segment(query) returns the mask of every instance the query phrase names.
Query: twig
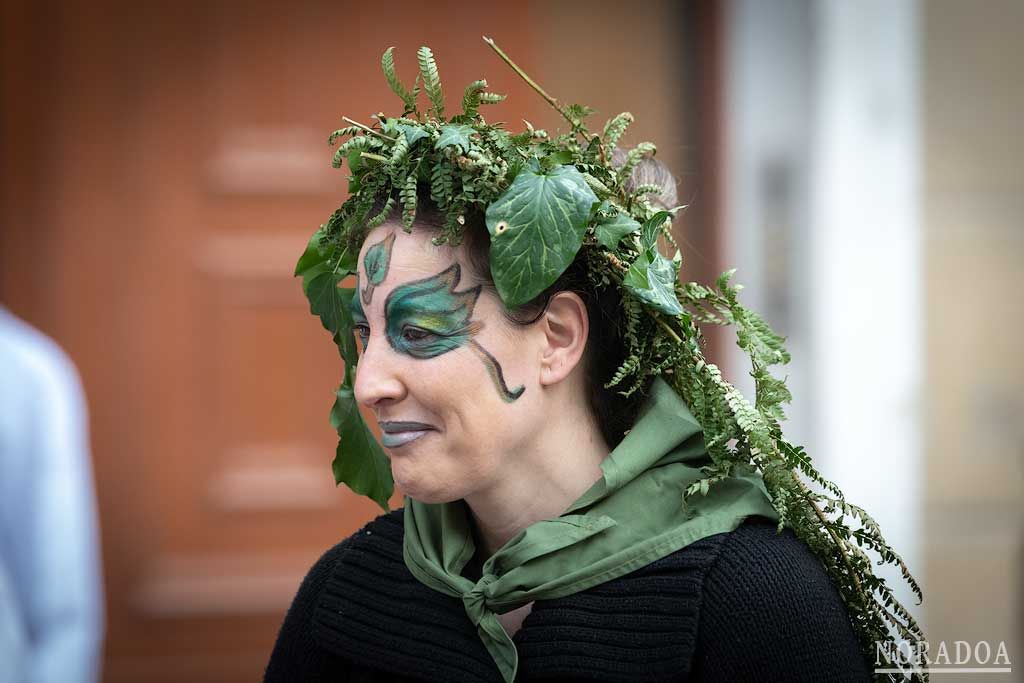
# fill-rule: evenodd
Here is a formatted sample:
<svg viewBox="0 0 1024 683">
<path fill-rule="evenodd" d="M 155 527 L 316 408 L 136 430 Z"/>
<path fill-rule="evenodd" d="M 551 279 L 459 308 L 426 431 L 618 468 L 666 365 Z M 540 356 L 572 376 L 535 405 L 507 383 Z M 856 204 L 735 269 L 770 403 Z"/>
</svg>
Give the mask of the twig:
<svg viewBox="0 0 1024 683">
<path fill-rule="evenodd" d="M 559 105 L 556 99 L 551 96 L 538 84 L 531 78 L 497 46 L 493 39 L 483 36 L 483 40 L 522 78 L 555 109 L 564 118 L 575 128 L 578 122 L 574 121 Z"/>
<path fill-rule="evenodd" d="M 367 132 L 392 142 L 396 142 L 396 139 L 364 125 L 345 116 L 341 116 L 343 120 Z"/>
</svg>

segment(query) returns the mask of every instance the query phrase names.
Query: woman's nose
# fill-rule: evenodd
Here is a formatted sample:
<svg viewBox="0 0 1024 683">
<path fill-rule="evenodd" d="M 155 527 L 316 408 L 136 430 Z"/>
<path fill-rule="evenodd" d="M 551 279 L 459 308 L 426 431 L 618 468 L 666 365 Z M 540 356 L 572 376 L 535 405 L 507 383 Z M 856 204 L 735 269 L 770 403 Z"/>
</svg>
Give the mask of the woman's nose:
<svg viewBox="0 0 1024 683">
<path fill-rule="evenodd" d="M 356 369 L 354 391 L 357 402 L 369 408 L 375 408 L 388 401 L 399 401 L 404 397 L 406 389 L 397 372 L 398 368 L 392 353 L 382 339 L 371 338 L 364 348 Z"/>
</svg>

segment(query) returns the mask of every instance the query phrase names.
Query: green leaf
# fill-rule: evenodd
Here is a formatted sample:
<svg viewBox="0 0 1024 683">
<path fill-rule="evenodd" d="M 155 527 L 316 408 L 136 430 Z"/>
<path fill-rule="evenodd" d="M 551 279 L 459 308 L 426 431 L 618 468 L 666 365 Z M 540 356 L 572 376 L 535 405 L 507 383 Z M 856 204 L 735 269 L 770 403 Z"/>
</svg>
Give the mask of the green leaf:
<svg viewBox="0 0 1024 683">
<path fill-rule="evenodd" d="M 471 120 L 477 116 L 480 103 L 480 93 L 487 88 L 487 84 L 486 80 L 480 79 L 471 83 L 465 88 L 464 93 L 462 106 L 463 110 L 463 117 L 467 120 Z"/>
<path fill-rule="evenodd" d="M 342 324 L 345 314 L 342 308 L 343 301 L 338 287 L 339 277 L 335 275 L 330 270 L 319 274 L 311 280 L 307 292 L 312 314 L 319 316 L 324 327 L 333 334 L 338 334 L 342 329 Z"/>
<path fill-rule="evenodd" d="M 423 128 L 406 124 L 398 124 L 397 128 L 405 134 L 408 143 L 410 147 L 418 140 L 429 135 Z"/>
<path fill-rule="evenodd" d="M 351 312 L 351 302 L 356 293 L 356 288 L 338 288 L 339 305 L 338 314 L 338 331 L 334 337 L 334 341 L 337 346 L 344 364 L 344 370 L 347 385 L 351 386 L 354 381 L 354 373 L 358 360 L 358 351 L 352 331 L 354 323 Z"/>
<path fill-rule="evenodd" d="M 424 89 L 428 96 L 437 119 L 443 119 L 444 103 L 440 79 L 431 48 L 422 45 L 417 54 L 420 71 L 423 78 Z"/>
<path fill-rule="evenodd" d="M 531 300 L 552 284 L 571 263 L 582 244 L 591 207 L 597 198 L 577 169 L 572 165 L 560 166 L 548 173 L 541 173 L 537 160 L 531 160 L 530 165 L 518 174 L 508 189 L 487 207 L 486 224 L 492 238 L 490 253 L 491 271 L 499 294 L 507 306 L 516 306 Z"/>
<path fill-rule="evenodd" d="M 662 227 L 666 220 L 671 220 L 672 214 L 667 211 L 657 211 L 651 218 L 644 222 L 641 233 L 641 242 L 644 250 L 650 250 L 656 246 L 658 236 L 661 234 Z"/>
<path fill-rule="evenodd" d="M 390 47 L 382 54 L 382 68 L 389 85 L 393 92 L 403 100 L 406 112 L 416 111 L 415 94 L 408 92 L 396 74 L 392 52 L 394 48 Z"/>
<path fill-rule="evenodd" d="M 627 214 L 620 213 L 611 218 L 599 218 L 595 230 L 596 237 L 599 243 L 610 250 L 614 249 L 623 237 L 636 231 L 641 227 L 640 223 Z"/>
<path fill-rule="evenodd" d="M 548 155 L 541 159 L 541 168 L 546 171 L 549 171 L 560 165 L 569 164 L 573 159 L 573 155 L 571 151 L 567 150 L 559 150 Z"/>
<path fill-rule="evenodd" d="M 473 127 L 466 125 L 443 125 L 440 130 L 440 136 L 435 144 L 435 149 L 441 149 L 448 146 L 458 145 L 464 153 L 469 151 L 471 146 L 469 137 L 474 131 Z"/>
<path fill-rule="evenodd" d="M 359 412 L 352 389 L 344 384 L 336 391 L 336 399 L 330 414 L 330 422 L 340 437 L 332 467 L 336 483 L 346 485 L 357 494 L 366 496 L 378 503 L 384 511 L 389 511 L 388 502 L 394 490 L 394 485 L 389 461 Z"/>
<path fill-rule="evenodd" d="M 571 104 L 566 108 L 566 112 L 572 120 L 573 120 L 577 123 L 582 123 L 583 120 L 592 114 L 596 112 L 596 109 L 585 105 L 577 104 Z"/>
<path fill-rule="evenodd" d="M 680 315 L 684 310 L 676 297 L 674 289 L 678 272 L 678 261 L 670 260 L 653 249 L 642 253 L 631 266 L 623 281 L 626 288 L 643 301 L 654 308 L 670 315 Z"/>
<path fill-rule="evenodd" d="M 294 276 L 303 278 L 303 288 L 304 292 L 308 291 L 309 282 L 318 275 L 330 269 L 325 254 L 321 252 L 320 241 L 324 233 L 322 226 L 313 235 L 309 241 L 305 250 L 297 262 L 294 272 Z"/>
</svg>

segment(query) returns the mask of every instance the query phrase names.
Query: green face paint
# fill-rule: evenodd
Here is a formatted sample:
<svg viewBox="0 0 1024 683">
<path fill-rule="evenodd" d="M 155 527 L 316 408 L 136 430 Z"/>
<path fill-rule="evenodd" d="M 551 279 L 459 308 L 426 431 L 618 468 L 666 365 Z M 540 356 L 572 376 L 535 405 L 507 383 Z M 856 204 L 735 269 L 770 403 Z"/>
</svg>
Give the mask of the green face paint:
<svg viewBox="0 0 1024 683">
<path fill-rule="evenodd" d="M 515 400 L 525 391 L 523 386 L 510 391 L 505 383 L 502 370 L 496 359 L 472 338 L 482 329 L 482 323 L 469 320 L 481 290 L 481 285 L 459 292 L 455 291 L 461 276 L 460 264 L 456 263 L 437 275 L 403 284 L 393 289 L 385 301 L 386 335 L 389 343 L 395 351 L 420 359 L 432 358 L 464 346 L 469 346 L 484 363 L 503 400 L 510 402 Z"/>
<path fill-rule="evenodd" d="M 364 257 L 364 269 L 366 273 L 368 282 L 366 287 L 361 294 L 364 304 L 370 305 L 374 288 L 382 284 L 387 274 L 396 235 L 393 231 L 383 240 L 375 244 L 368 249 Z"/>
<path fill-rule="evenodd" d="M 460 267 L 457 263 L 437 275 L 403 284 L 394 288 L 385 300 L 386 335 L 391 346 L 398 352 L 418 358 L 432 358 L 465 345 L 481 326 L 469 321 L 481 289 L 480 285 L 461 292 L 454 291 L 460 280 Z"/>
</svg>

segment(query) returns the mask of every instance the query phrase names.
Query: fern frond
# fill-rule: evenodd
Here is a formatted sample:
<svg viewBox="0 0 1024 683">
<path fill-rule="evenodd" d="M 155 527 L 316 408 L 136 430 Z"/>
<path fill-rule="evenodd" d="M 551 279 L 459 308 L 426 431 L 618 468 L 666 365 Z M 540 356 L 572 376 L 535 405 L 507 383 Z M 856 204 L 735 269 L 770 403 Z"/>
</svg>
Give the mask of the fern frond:
<svg viewBox="0 0 1024 683">
<path fill-rule="evenodd" d="M 328 144 L 332 146 L 334 145 L 338 138 L 346 136 L 357 135 L 362 129 L 357 126 L 348 126 L 332 132 L 328 138 Z"/>
<path fill-rule="evenodd" d="M 403 223 L 407 231 L 411 230 L 415 217 L 417 202 L 417 178 L 418 172 L 414 169 L 409 174 L 400 192 L 400 196 L 403 207 Z"/>
<path fill-rule="evenodd" d="M 382 210 L 367 222 L 367 230 L 374 228 L 384 223 L 387 219 L 395 205 L 395 197 L 389 194 L 389 195 Z"/>
<path fill-rule="evenodd" d="M 406 159 L 410 151 L 410 147 L 407 136 L 400 132 L 391 150 L 391 155 L 389 161 L 389 165 L 392 170 L 393 177 L 397 178 L 399 169 Z"/>
<path fill-rule="evenodd" d="M 396 73 L 393 56 L 394 47 L 390 47 L 382 54 L 382 67 L 387 81 L 392 91 L 404 102 L 404 109 L 403 116 L 410 112 L 415 112 L 417 108 L 415 100 L 416 98 L 415 92 L 410 92 L 406 90 Z"/>
<path fill-rule="evenodd" d="M 634 120 L 633 115 L 629 112 L 623 112 L 608 121 L 605 125 L 602 137 L 606 150 L 609 152 L 615 148 L 627 128 Z"/>
<path fill-rule="evenodd" d="M 332 161 L 333 168 L 340 168 L 344 159 L 350 152 L 362 150 L 373 145 L 371 137 L 363 135 L 352 138 L 339 146 L 334 155 Z"/>
<path fill-rule="evenodd" d="M 472 119 L 478 117 L 478 110 L 481 102 L 480 95 L 482 91 L 486 89 L 487 85 L 486 80 L 480 79 L 469 84 L 465 89 L 462 104 L 463 116 L 468 119 Z"/>
<path fill-rule="evenodd" d="M 491 92 L 481 92 L 479 95 L 479 100 L 480 104 L 490 104 L 488 105 L 496 104 L 506 99 L 508 95 Z"/>
<path fill-rule="evenodd" d="M 453 193 L 454 180 L 451 166 L 446 160 L 442 158 L 435 163 L 431 170 L 431 199 L 442 209 L 447 209 L 447 205 Z"/>
<path fill-rule="evenodd" d="M 656 155 L 656 147 L 653 143 L 647 142 L 641 142 L 627 153 L 627 156 L 623 164 L 617 171 L 616 175 L 617 181 L 620 186 L 624 184 L 631 174 L 634 169 L 646 155 Z"/>
<path fill-rule="evenodd" d="M 433 112 L 438 120 L 443 120 L 444 108 L 444 101 L 440 79 L 436 63 L 431 49 L 426 46 L 422 46 L 417 53 L 420 72 L 422 76 L 424 88 L 431 103 Z"/>
</svg>

